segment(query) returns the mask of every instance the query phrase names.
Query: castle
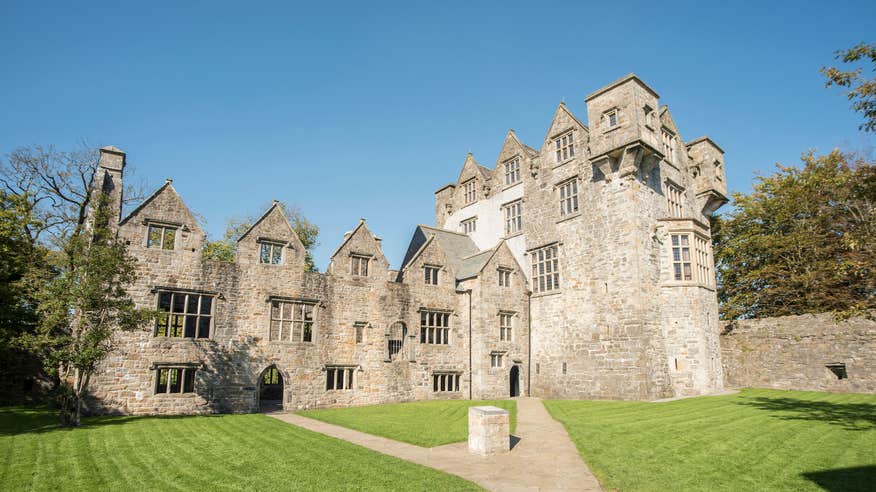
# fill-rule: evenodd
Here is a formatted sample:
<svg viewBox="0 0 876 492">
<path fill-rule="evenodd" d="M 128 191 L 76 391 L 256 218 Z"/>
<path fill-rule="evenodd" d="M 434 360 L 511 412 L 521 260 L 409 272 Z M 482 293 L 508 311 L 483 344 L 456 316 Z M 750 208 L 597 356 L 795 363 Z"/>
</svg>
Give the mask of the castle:
<svg viewBox="0 0 876 492">
<path fill-rule="evenodd" d="M 118 333 L 114 349 L 92 380 L 93 410 L 137 414 L 248 412 L 270 405 L 294 409 L 444 398 L 485 399 L 524 395 L 555 398 L 653 399 L 710 393 L 723 388 L 709 216 L 727 201 L 722 150 L 707 136 L 684 142 L 666 106 L 659 106 L 657 93 L 632 74 L 586 96 L 588 127 L 560 103 L 539 150 L 525 145 L 509 130 L 493 170 L 466 156 L 458 180 L 436 191 L 436 227 L 418 225 L 399 270 L 390 270 L 379 239 L 362 220 L 341 241 L 324 273 L 305 271 L 305 250 L 277 202 L 240 237 L 233 263 L 202 259 L 205 234 L 169 181 L 113 227 L 137 261 L 138 281 L 128 289 L 138 306 L 157 308 L 160 316 L 144 330 Z M 101 149 L 97 183 L 120 213 L 125 154 L 112 146 Z"/>
</svg>

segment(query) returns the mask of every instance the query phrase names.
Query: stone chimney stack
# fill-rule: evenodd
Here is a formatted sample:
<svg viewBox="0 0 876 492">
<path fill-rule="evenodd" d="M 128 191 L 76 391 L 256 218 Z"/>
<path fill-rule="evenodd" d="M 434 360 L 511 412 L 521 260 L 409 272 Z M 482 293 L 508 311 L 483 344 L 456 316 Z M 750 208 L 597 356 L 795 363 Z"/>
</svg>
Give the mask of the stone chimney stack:
<svg viewBox="0 0 876 492">
<path fill-rule="evenodd" d="M 99 149 L 99 159 L 94 182 L 94 191 L 104 193 L 109 197 L 108 205 L 111 211 L 110 220 L 108 226 L 115 231 L 121 218 L 123 194 L 123 174 L 126 161 L 126 154 L 121 149 L 111 146 L 107 146 Z M 97 203 L 92 202 L 92 207 Z"/>
</svg>

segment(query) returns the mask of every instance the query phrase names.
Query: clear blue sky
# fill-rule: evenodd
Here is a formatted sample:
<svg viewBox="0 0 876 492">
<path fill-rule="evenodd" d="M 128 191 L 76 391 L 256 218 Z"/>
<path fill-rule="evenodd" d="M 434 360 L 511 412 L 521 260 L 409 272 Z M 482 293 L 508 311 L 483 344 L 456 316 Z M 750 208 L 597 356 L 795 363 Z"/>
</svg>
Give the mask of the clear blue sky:
<svg viewBox="0 0 876 492">
<path fill-rule="evenodd" d="M 582 119 L 586 118 L 584 95 L 632 71 L 661 94 L 661 103 L 668 104 L 685 140 L 708 134 L 724 148 L 729 183 L 732 190 L 748 191 L 755 172 L 768 173 L 776 162 L 795 163 L 805 149 L 862 148 L 874 141 L 857 130 L 860 119 L 838 91 L 825 89 L 818 68 L 832 62 L 833 52 L 861 41 L 876 42 L 876 2 L 722 2 L 714 6 L 653 1 L 636 6 L 633 2 L 401 2 L 394 5 L 372 2 L 311 2 L 307 5 L 203 2 L 190 6 L 152 2 L 87 2 L 2 2 L 0 16 L 0 154 L 19 146 L 44 143 L 71 149 L 84 139 L 93 145 L 114 145 L 125 150 L 136 174 L 154 188 L 169 176 L 190 207 L 205 217 L 208 233 L 217 238 L 229 217 L 256 213 L 273 198 L 293 203 L 322 228 L 316 263 L 323 270 L 332 251 L 361 216 L 382 236 L 389 261 L 397 267 L 416 223 L 434 224 L 434 190 L 455 178 L 469 149 L 483 165 L 493 166 L 506 131 L 512 127 L 527 144 L 539 148 L 558 102 L 562 100 Z"/>
</svg>

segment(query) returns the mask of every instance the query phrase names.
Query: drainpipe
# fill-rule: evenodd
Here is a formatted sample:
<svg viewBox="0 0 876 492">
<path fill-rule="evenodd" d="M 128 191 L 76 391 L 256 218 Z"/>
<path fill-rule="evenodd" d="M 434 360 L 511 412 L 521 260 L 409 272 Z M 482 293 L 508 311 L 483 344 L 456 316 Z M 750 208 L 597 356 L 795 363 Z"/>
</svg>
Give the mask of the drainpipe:
<svg viewBox="0 0 876 492">
<path fill-rule="evenodd" d="M 469 378 L 470 382 L 469 387 L 469 400 L 473 400 L 473 369 L 472 371 L 473 355 L 472 353 L 473 349 L 472 326 L 472 289 L 467 289 L 465 292 L 468 296 L 469 337 Z"/>
<path fill-rule="evenodd" d="M 532 348 L 532 333 L 531 310 L 531 297 L 532 293 L 528 291 L 527 294 L 527 311 L 528 333 L 528 344 L 527 381 L 527 396 L 531 398 L 531 388 Z"/>
</svg>

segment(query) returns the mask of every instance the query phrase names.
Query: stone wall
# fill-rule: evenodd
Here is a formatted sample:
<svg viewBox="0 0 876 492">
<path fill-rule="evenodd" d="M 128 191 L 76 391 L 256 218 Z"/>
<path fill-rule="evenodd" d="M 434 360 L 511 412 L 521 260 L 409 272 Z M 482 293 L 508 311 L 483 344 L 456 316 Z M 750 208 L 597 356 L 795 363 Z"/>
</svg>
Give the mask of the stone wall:
<svg viewBox="0 0 876 492">
<path fill-rule="evenodd" d="M 836 322 L 831 314 L 819 314 L 737 321 L 727 324 L 720 338 L 725 381 L 726 386 L 845 392 L 876 393 L 876 322 L 860 318 Z M 827 366 L 834 364 L 845 364 L 847 379 L 840 379 Z"/>
</svg>

